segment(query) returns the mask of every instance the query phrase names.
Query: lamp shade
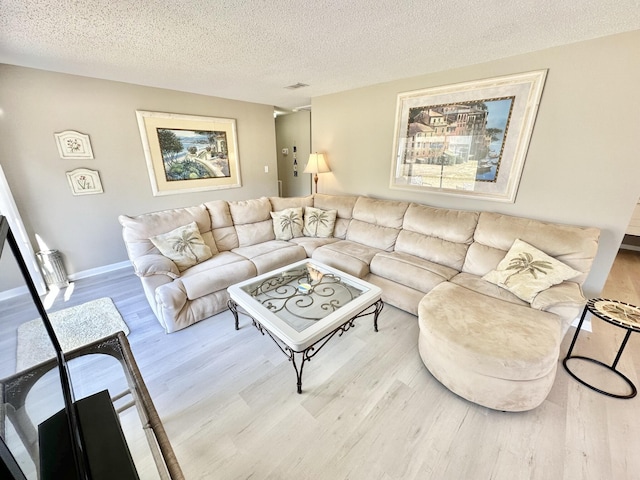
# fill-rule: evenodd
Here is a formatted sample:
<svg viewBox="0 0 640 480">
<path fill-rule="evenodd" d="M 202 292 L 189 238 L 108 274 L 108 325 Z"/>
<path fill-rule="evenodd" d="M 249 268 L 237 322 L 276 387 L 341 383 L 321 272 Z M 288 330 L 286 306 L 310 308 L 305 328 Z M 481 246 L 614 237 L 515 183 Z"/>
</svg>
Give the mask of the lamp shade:
<svg viewBox="0 0 640 480">
<path fill-rule="evenodd" d="M 311 153 L 307 164 L 303 172 L 313 174 L 330 172 L 331 170 L 327 164 L 323 154 L 321 153 Z"/>
</svg>

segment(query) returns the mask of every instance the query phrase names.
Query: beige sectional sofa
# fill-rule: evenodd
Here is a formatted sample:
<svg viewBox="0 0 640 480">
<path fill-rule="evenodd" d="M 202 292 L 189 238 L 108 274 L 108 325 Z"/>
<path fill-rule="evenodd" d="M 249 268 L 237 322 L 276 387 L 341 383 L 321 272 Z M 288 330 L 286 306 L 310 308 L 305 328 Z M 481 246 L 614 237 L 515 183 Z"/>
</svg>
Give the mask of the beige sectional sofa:
<svg viewBox="0 0 640 480">
<path fill-rule="evenodd" d="M 233 202 L 219 200 L 192 207 L 119 218 L 128 254 L 154 312 L 167 332 L 177 331 L 227 308 L 227 286 L 310 256 L 383 288 L 383 301 L 420 317 L 420 356 L 431 373 L 448 388 L 466 399 L 495 409 L 515 411 L 532 409 L 545 399 L 554 381 L 561 339 L 586 302 L 580 290 L 596 254 L 599 229 L 562 225 L 488 212 L 450 210 L 414 203 L 357 196 L 314 195 L 306 197 L 284 198 L 275 197 Z M 550 286 L 526 302 L 506 287 L 483 278 L 500 267 L 517 239 L 528 243 L 560 262 L 577 276 Z M 195 221 L 203 241 L 211 251 L 212 257 L 182 271 L 159 251 L 151 238 L 180 227 Z M 277 240 L 271 213 L 308 207 L 337 212 L 332 237 L 297 236 L 288 240 Z M 537 259 L 522 267 L 537 277 L 546 272 L 549 262 Z M 512 277 L 512 269 L 501 272 Z"/>
</svg>

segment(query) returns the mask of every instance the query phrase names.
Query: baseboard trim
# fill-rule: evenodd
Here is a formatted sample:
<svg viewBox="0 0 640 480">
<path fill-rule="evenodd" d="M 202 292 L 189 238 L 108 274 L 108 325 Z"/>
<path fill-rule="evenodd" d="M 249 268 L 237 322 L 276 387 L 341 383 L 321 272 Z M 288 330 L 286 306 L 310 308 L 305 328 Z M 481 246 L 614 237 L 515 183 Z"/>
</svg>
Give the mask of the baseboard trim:
<svg viewBox="0 0 640 480">
<path fill-rule="evenodd" d="M 67 275 L 70 281 L 74 281 L 126 268 L 131 268 L 131 263 L 129 260 L 82 271 Z M 28 293 L 28 289 L 26 285 L 0 292 L 0 301 L 2 301 L 17 297 Z"/>
<path fill-rule="evenodd" d="M 69 280 L 73 281 L 98 275 L 118 270 L 129 267 L 131 267 L 131 263 L 129 260 L 117 263 L 94 268 L 74 273 L 68 275 Z"/>
<path fill-rule="evenodd" d="M 624 244 L 623 243 L 620 247 L 620 248 L 625 250 L 640 251 L 640 246 Z"/>
<path fill-rule="evenodd" d="M 0 301 L 8 300 L 9 299 L 28 294 L 28 289 L 25 285 L 20 287 L 18 287 L 0 292 Z"/>
</svg>

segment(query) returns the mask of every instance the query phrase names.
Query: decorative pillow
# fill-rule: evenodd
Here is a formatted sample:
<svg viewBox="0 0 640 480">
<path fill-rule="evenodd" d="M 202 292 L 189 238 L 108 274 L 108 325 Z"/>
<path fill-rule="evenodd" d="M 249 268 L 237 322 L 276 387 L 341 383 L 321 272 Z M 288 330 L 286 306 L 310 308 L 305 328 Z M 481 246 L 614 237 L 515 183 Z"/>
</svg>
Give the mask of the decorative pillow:
<svg viewBox="0 0 640 480">
<path fill-rule="evenodd" d="M 192 266 L 202 262 L 212 257 L 211 249 L 205 243 L 200 233 L 196 221 L 186 225 L 175 229 L 169 232 L 152 237 L 149 239 L 163 255 L 173 261 L 181 272 Z"/>
<path fill-rule="evenodd" d="M 552 286 L 577 276 L 581 273 L 523 241 L 517 238 L 508 253 L 495 269 L 481 278 L 508 290 L 520 298 L 530 303 L 540 292 Z"/>
<path fill-rule="evenodd" d="M 276 239 L 281 240 L 289 240 L 293 238 L 303 236 L 302 230 L 303 228 L 303 220 L 302 207 L 297 207 L 295 208 L 290 208 L 275 212 L 270 212 L 273 222 L 273 228 Z"/>
<path fill-rule="evenodd" d="M 304 235 L 310 237 L 318 237 L 323 238 L 332 237 L 337 214 L 337 210 L 324 210 L 311 207 L 305 207 L 304 222 Z"/>
</svg>

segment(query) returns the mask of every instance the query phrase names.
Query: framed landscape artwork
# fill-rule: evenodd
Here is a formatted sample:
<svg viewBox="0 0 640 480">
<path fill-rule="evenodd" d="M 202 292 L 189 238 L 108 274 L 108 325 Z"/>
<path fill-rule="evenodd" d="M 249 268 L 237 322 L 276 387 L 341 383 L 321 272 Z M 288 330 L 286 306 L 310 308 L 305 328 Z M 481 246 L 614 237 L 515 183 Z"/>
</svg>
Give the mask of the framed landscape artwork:
<svg viewBox="0 0 640 480">
<path fill-rule="evenodd" d="M 241 183 L 235 120 L 233 119 L 142 111 L 136 111 L 137 117 L 152 189 L 154 196 L 240 187 Z"/>
<path fill-rule="evenodd" d="M 390 188 L 475 197 L 514 203 L 546 76 L 547 70 L 536 71 L 398 94 Z"/>
</svg>

